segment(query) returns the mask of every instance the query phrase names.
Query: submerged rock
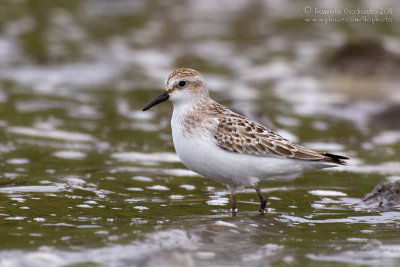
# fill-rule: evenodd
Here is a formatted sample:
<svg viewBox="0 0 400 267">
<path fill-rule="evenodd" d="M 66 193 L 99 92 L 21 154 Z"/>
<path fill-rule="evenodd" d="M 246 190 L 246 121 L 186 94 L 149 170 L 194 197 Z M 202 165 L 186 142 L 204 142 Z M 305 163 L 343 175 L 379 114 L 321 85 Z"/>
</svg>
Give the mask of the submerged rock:
<svg viewBox="0 0 400 267">
<path fill-rule="evenodd" d="M 328 60 L 328 67 L 336 71 L 353 75 L 370 76 L 397 77 L 397 74 L 400 69 L 400 57 L 387 49 L 381 41 L 373 39 L 358 39 L 346 43 L 335 51 Z"/>
<path fill-rule="evenodd" d="M 400 205 L 400 181 L 396 181 L 394 182 L 377 185 L 372 192 L 364 196 L 365 197 L 361 200 L 366 204 L 371 205 L 378 205 L 382 207 L 391 207 L 395 206 Z"/>
</svg>

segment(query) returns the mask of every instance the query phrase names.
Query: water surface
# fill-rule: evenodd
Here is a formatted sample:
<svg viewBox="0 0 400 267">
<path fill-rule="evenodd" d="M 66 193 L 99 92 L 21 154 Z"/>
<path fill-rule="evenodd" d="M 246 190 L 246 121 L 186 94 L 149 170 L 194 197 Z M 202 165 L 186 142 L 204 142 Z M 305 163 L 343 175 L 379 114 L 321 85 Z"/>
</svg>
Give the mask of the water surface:
<svg viewBox="0 0 400 267">
<path fill-rule="evenodd" d="M 0 23 L 0 199 L 0 266 L 209 266 L 322 265 L 376 265 L 395 266 L 400 264 L 400 213 L 396 207 L 388 210 L 360 204 L 361 198 L 379 183 L 398 180 L 400 176 L 400 128 L 399 119 L 400 91 L 398 87 L 399 53 L 398 12 L 393 14 L 394 22 L 389 24 L 327 25 L 305 23 L 302 8 L 286 1 L 259 4 L 248 1 L 191 1 L 164 3 L 160 1 L 64 1 L 6 0 L 2 5 Z M 258 197 L 250 188 L 237 195 L 239 212 L 234 217 L 228 212 L 230 195 L 224 186 L 187 170 L 179 161 L 174 151 L 169 123 L 172 109 L 168 102 L 144 113 L 140 109 L 161 92 L 166 75 L 174 68 L 184 66 L 195 68 L 203 73 L 214 99 L 302 144 L 351 157 L 349 166 L 304 174 L 291 183 L 275 182 L 261 184 L 268 201 L 266 216 L 258 215 Z M 359 59 L 346 56 L 347 41 L 362 37 L 364 32 L 373 32 L 376 37 L 367 48 L 383 51 L 375 62 L 364 62 L 368 67 L 358 71 Z M 382 5 L 396 8 L 395 2 L 381 1 Z M 379 66 L 389 66 L 391 71 L 381 72 Z M 369 7 L 371 1 L 360 1 L 360 6 Z"/>
</svg>

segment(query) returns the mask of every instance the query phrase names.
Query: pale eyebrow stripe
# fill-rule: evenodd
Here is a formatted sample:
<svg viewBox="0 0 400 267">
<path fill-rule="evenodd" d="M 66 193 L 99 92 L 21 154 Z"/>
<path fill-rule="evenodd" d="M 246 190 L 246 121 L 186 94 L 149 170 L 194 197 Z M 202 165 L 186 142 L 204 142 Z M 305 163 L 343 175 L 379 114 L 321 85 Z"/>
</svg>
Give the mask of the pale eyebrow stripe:
<svg viewBox="0 0 400 267">
<path fill-rule="evenodd" d="M 189 82 L 200 83 L 201 81 L 201 77 L 196 75 L 197 76 L 184 76 L 178 77 L 180 76 L 174 77 L 166 81 L 170 86 L 169 89 L 171 89 L 175 86 L 176 86 L 179 81 L 184 80 Z"/>
</svg>

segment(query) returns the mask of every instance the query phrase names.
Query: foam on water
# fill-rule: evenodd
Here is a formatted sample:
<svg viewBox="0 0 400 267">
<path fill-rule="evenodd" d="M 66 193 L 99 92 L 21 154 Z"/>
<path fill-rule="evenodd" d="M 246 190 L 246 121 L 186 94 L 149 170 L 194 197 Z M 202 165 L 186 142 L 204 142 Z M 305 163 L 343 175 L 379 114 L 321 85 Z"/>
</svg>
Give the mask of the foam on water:
<svg viewBox="0 0 400 267">
<path fill-rule="evenodd" d="M 149 234 L 144 242 L 136 242 L 125 245 L 112 245 L 107 247 L 88 249 L 81 251 L 60 250 L 50 247 L 42 247 L 38 250 L 29 252 L 18 250 L 4 250 L 0 251 L 0 266 L 13 266 L 17 267 L 30 266 L 62 266 L 88 262 L 110 266 L 124 266 L 128 261 L 130 266 L 150 262 L 155 255 L 166 260 L 171 258 L 162 253 L 167 249 L 170 253 L 174 251 L 179 254 L 183 253 L 178 251 L 191 251 L 197 248 L 199 240 L 197 236 L 188 234 L 182 230 L 172 229 L 172 230 L 156 232 Z"/>
<path fill-rule="evenodd" d="M 58 151 L 53 153 L 53 156 L 60 158 L 67 159 L 82 159 L 86 157 L 86 154 L 82 152 L 78 151 L 64 150 L 66 151 Z"/>
<path fill-rule="evenodd" d="M 58 183 L 58 184 L 51 185 L 45 186 L 37 186 L 39 185 L 33 186 L 25 186 L 5 187 L 0 187 L 0 193 L 6 193 L 25 192 L 33 193 L 36 192 L 55 192 L 64 191 L 67 187 L 63 184 Z"/>
<path fill-rule="evenodd" d="M 153 190 L 159 190 L 164 191 L 171 190 L 167 187 L 162 185 L 154 185 L 152 186 L 145 187 L 148 189 Z"/>
<path fill-rule="evenodd" d="M 342 166 L 334 168 L 328 169 L 331 171 L 342 171 L 358 173 L 374 173 L 386 175 L 400 175 L 400 162 L 385 162 L 380 164 L 372 165 L 373 164 L 368 165 L 362 164 L 359 161 L 358 164 L 351 164 L 352 160 L 350 160 L 350 164 L 347 166 L 342 167 Z"/>
<path fill-rule="evenodd" d="M 381 145 L 388 145 L 393 144 L 397 142 L 400 142 L 400 131 L 386 131 L 382 132 L 371 140 L 376 144 Z"/>
<path fill-rule="evenodd" d="M 41 93 L 57 93 L 57 91 L 66 86 L 70 88 L 85 87 L 91 87 L 103 84 L 115 77 L 119 71 L 119 67 L 110 64 L 106 64 L 106 62 L 97 62 L 92 63 L 87 63 L 67 64 L 58 66 L 44 67 L 35 66 L 35 68 L 29 67 L 22 67 L 5 70 L 4 69 L 0 71 L 0 77 L 10 79 L 27 86 L 31 86 Z"/>
<path fill-rule="evenodd" d="M 378 224 L 397 223 L 400 218 L 400 212 L 383 212 L 378 215 L 374 216 L 373 215 L 369 216 L 351 216 L 342 218 L 322 219 L 310 219 L 304 218 L 288 215 L 282 215 L 280 220 L 284 221 L 288 220 L 292 222 L 303 223 L 326 224 L 329 223 L 335 224 L 333 223 L 354 223 L 373 224 L 371 225 Z"/>
<path fill-rule="evenodd" d="M 165 152 L 161 153 L 152 153 L 130 152 L 121 152 L 119 153 L 115 153 L 111 154 L 111 157 L 116 159 L 120 161 L 128 161 L 137 162 L 135 161 L 144 162 L 154 162 L 180 162 L 178 156 L 174 153 L 169 153 Z"/>
<path fill-rule="evenodd" d="M 383 244 L 379 242 L 368 242 L 362 249 L 358 250 L 350 250 L 337 253 L 323 254 L 308 254 L 307 257 L 308 258 L 315 261 L 326 262 L 333 262 L 362 265 L 371 266 L 397 266 L 400 261 L 400 246 L 396 244 Z"/>
<path fill-rule="evenodd" d="M 133 180 L 143 182 L 153 182 L 153 179 L 149 177 L 143 176 L 135 176 L 131 178 Z"/>
<path fill-rule="evenodd" d="M 225 206 L 230 202 L 229 198 L 215 197 L 213 199 L 209 200 L 206 202 L 208 205 L 217 206 Z"/>
<path fill-rule="evenodd" d="M 8 132 L 16 134 L 42 138 L 47 138 L 60 140 L 76 142 L 91 142 L 95 141 L 95 138 L 87 134 L 57 130 L 40 129 L 25 127 L 18 127 L 14 126 L 16 127 L 10 127 L 8 128 Z"/>
<path fill-rule="evenodd" d="M 6 161 L 9 164 L 17 164 L 15 165 L 24 164 L 29 164 L 30 162 L 30 160 L 29 159 L 21 158 L 13 158 L 15 159 L 10 159 Z"/>
<path fill-rule="evenodd" d="M 236 228 L 237 226 L 235 224 L 224 221 L 219 220 L 215 222 L 216 225 L 230 227 Z"/>
<path fill-rule="evenodd" d="M 330 190 L 312 190 L 307 193 L 309 193 L 313 195 L 320 196 L 347 196 L 347 194 L 342 192 Z"/>
<path fill-rule="evenodd" d="M 157 168 L 137 167 L 132 167 L 128 166 L 130 167 L 117 167 L 110 170 L 111 173 L 121 172 L 146 173 L 151 173 L 162 174 L 178 176 L 199 176 L 198 174 L 194 172 L 187 169 L 167 169 Z"/>
<path fill-rule="evenodd" d="M 183 185 L 178 186 L 187 190 L 194 190 L 196 187 L 192 185 L 182 184 Z"/>
</svg>

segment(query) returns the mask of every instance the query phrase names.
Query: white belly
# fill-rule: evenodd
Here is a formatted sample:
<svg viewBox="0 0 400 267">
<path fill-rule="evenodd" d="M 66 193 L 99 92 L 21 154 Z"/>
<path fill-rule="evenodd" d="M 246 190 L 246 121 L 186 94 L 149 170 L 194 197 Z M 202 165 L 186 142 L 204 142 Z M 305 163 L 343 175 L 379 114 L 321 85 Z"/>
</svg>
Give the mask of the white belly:
<svg viewBox="0 0 400 267">
<path fill-rule="evenodd" d="M 214 143 L 212 135 L 209 136 L 195 133 L 185 133 L 178 127 L 173 127 L 173 139 L 175 148 L 178 155 L 184 165 L 193 171 L 203 176 L 210 178 L 234 188 L 252 185 L 260 181 L 277 180 L 283 181 L 293 179 L 303 172 L 325 167 L 305 161 L 293 159 L 272 157 L 265 157 L 242 154 L 226 151 L 219 147 Z"/>
</svg>

